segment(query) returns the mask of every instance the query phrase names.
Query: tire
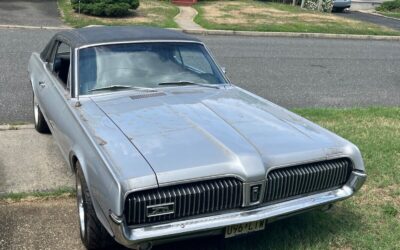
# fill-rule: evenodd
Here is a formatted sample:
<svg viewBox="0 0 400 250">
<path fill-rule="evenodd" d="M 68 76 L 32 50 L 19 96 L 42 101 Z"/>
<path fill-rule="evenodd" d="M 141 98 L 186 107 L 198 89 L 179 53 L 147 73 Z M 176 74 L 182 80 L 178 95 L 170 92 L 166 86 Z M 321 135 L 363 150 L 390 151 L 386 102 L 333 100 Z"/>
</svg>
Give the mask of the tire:
<svg viewBox="0 0 400 250">
<path fill-rule="evenodd" d="M 33 94 L 33 105 L 34 121 L 35 129 L 40 133 L 48 134 L 50 131 L 46 121 L 43 115 L 37 102 L 37 100 L 35 94 Z"/>
<path fill-rule="evenodd" d="M 343 7 L 333 7 L 332 10 L 332 12 L 336 12 L 341 13 L 343 12 L 345 8 Z"/>
<path fill-rule="evenodd" d="M 77 203 L 79 219 L 80 233 L 81 239 L 83 243 L 88 250 L 109 248 L 114 245 L 114 240 L 109 234 L 98 219 L 94 209 L 89 191 L 83 174 L 80 165 L 77 161 L 76 182 L 76 191 Z"/>
</svg>

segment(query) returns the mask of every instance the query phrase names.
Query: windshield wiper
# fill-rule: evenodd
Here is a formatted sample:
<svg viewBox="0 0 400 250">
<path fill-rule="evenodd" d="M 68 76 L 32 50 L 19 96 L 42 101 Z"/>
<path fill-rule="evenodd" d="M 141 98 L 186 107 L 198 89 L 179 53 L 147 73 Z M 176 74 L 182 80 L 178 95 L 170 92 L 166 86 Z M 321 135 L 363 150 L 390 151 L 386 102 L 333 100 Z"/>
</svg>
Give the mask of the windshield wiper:
<svg viewBox="0 0 400 250">
<path fill-rule="evenodd" d="M 126 85 L 111 85 L 109 86 L 97 88 L 92 89 L 87 92 L 91 92 L 98 91 L 108 90 L 112 90 L 127 89 L 141 90 L 150 91 L 157 91 L 151 88 L 139 87 L 138 87 Z"/>
<path fill-rule="evenodd" d="M 180 86 L 191 85 L 195 85 L 205 87 L 214 88 L 219 89 L 219 87 L 214 84 L 207 84 L 197 83 L 189 81 L 178 81 L 174 82 L 162 82 L 157 84 L 160 85 L 175 85 Z"/>
</svg>

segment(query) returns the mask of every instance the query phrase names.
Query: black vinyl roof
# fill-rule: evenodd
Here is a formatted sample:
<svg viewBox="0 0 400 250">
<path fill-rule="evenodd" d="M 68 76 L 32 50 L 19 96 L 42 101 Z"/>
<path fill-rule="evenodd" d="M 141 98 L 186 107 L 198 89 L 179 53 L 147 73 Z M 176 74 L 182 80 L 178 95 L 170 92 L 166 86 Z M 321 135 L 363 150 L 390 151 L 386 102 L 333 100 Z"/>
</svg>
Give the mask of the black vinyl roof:
<svg viewBox="0 0 400 250">
<path fill-rule="evenodd" d="M 56 43 L 56 41 L 61 41 L 67 43 L 73 49 L 83 46 L 104 43 L 108 43 L 128 41 L 157 41 L 161 40 L 166 41 L 174 41 L 178 40 L 183 41 L 188 41 L 199 42 L 199 40 L 193 37 L 187 35 L 181 32 L 166 29 L 140 26 L 97 26 L 95 27 L 89 27 L 67 30 L 56 33 L 41 53 L 41 57 L 44 61 L 48 61 L 51 56 L 52 50 Z"/>
<path fill-rule="evenodd" d="M 94 44 L 126 41 L 157 40 L 173 40 L 196 41 L 200 41 L 197 39 L 189 36 L 181 32 L 166 29 L 140 26 L 100 26 L 96 27 L 91 27 L 69 30 L 59 32 L 56 35 L 63 37 L 69 42 L 71 47 L 77 47 Z"/>
</svg>

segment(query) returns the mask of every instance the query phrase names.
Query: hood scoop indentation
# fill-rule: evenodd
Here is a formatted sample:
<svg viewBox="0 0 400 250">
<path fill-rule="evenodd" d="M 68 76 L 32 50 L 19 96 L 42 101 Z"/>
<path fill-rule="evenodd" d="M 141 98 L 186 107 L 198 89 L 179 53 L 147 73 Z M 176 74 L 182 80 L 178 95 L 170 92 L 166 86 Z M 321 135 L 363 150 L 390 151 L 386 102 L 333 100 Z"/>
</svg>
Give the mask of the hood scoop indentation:
<svg viewBox="0 0 400 250">
<path fill-rule="evenodd" d="M 134 99 L 139 99 L 153 97 L 163 96 L 166 95 L 165 93 L 161 92 L 149 92 L 147 93 L 143 93 L 135 95 L 130 96 L 131 99 L 136 100 Z"/>
</svg>

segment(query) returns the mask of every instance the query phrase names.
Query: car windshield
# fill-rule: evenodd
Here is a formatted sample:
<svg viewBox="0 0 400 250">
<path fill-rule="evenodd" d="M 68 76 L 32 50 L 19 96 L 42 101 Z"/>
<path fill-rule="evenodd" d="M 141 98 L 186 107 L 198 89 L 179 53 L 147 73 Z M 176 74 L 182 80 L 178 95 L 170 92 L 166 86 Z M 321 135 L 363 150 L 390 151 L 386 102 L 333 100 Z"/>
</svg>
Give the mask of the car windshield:
<svg viewBox="0 0 400 250">
<path fill-rule="evenodd" d="M 139 90 L 143 88 L 157 88 L 169 86 L 181 86 L 192 85 L 201 86 L 222 84 L 227 82 L 202 44 L 194 43 L 159 43 L 155 42 L 153 43 L 143 43 L 121 44 L 98 46 L 81 49 L 79 53 L 79 91 L 80 95 L 131 89 Z"/>
</svg>

